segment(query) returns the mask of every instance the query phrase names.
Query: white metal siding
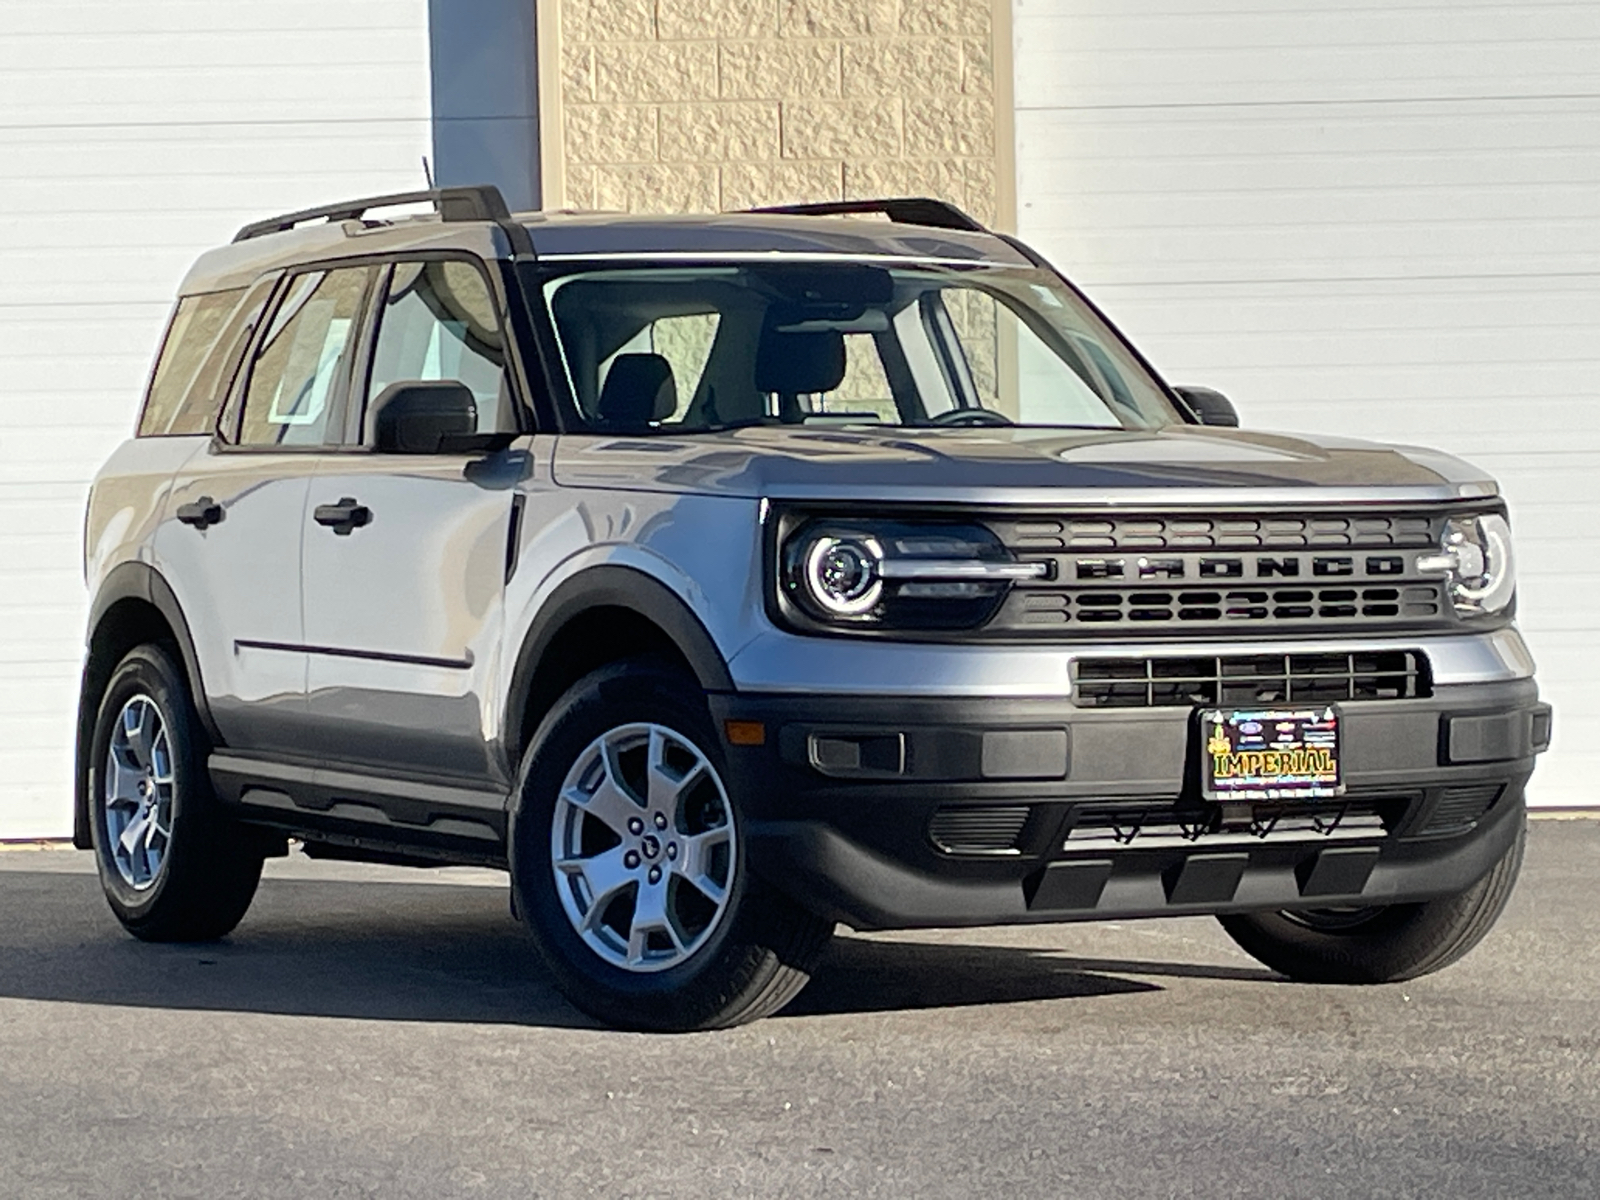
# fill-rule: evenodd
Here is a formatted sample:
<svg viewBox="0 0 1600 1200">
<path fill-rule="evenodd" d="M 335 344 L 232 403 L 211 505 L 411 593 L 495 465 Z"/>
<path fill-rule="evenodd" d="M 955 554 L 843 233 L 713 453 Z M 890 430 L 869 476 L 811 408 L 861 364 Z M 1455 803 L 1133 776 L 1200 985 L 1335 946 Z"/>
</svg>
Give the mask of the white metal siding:
<svg viewBox="0 0 1600 1200">
<path fill-rule="evenodd" d="M 1172 381 L 1220 387 L 1254 428 L 1319 431 L 1441 446 L 1491 470 L 1509 497 L 1521 560 L 1521 622 L 1539 663 L 1541 687 L 1556 707 L 1556 745 L 1535 776 L 1536 804 L 1600 804 L 1600 569 L 1588 553 L 1599 495 L 1600 423 L 1594 417 L 1600 354 L 1600 4 L 1247 0 L 1015 0 L 1015 46 L 1020 230 L 1087 288 Z"/>
<path fill-rule="evenodd" d="M 86 603 L 79 559 L 85 486 L 110 449 L 127 434 L 179 279 L 195 256 L 253 218 L 321 202 L 422 186 L 421 159 L 430 146 L 427 0 L 250 0 L 5 0 L 0 5 L 0 672 L 0 838 L 68 834 L 73 723 Z"/>
</svg>

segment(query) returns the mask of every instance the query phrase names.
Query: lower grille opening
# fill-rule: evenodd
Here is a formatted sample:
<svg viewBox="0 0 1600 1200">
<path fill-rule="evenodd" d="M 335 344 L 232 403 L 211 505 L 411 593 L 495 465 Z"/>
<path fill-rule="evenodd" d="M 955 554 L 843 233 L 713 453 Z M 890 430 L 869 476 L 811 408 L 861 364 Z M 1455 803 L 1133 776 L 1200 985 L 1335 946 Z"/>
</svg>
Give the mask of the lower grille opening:
<svg viewBox="0 0 1600 1200">
<path fill-rule="evenodd" d="M 1004 806 L 975 806 L 943 806 L 936 811 L 929 824 L 929 836 L 936 847 L 949 854 L 994 854 L 1014 852 L 1030 810 L 1026 805 Z"/>
<path fill-rule="evenodd" d="M 1499 799 L 1504 785 L 1496 783 L 1445 788 L 1421 833 L 1436 835 L 1465 833 L 1474 828 Z"/>
<path fill-rule="evenodd" d="M 1333 801 L 1254 805 L 1241 820 L 1225 822 L 1222 805 L 1169 801 L 1084 803 L 1073 806 L 1062 849 L 1071 852 L 1116 849 L 1160 849 L 1180 847 L 1322 842 L 1381 838 L 1398 825 L 1414 796 L 1380 796 L 1376 797 L 1348 797 Z"/>
<path fill-rule="evenodd" d="M 1417 698 L 1431 695 L 1425 656 L 1415 650 L 1354 653 L 1084 658 L 1073 663 L 1074 702 L 1085 707 L 1252 706 L 1267 704 L 1318 703 Z"/>
</svg>

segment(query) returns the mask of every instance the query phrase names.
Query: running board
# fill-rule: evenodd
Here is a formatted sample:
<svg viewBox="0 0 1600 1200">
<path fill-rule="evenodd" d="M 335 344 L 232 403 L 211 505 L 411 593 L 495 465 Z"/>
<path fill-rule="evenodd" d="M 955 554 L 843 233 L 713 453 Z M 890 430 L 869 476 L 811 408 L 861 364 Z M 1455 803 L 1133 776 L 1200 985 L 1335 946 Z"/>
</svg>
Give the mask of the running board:
<svg viewBox="0 0 1600 1200">
<path fill-rule="evenodd" d="M 220 752 L 212 754 L 207 762 L 215 790 L 224 803 L 241 810 L 242 816 L 311 835 L 340 834 L 340 840 L 398 846 L 432 845 L 459 848 L 472 858 L 503 857 L 507 825 L 507 794 L 422 781 L 388 778 Z"/>
</svg>

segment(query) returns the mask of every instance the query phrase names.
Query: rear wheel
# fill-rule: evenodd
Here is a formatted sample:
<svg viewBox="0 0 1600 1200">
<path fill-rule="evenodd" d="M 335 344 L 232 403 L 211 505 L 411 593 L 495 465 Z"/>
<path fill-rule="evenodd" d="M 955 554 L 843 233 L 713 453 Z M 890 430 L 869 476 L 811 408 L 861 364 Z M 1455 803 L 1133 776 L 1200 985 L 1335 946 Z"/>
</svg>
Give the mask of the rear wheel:
<svg viewBox="0 0 1600 1200">
<path fill-rule="evenodd" d="M 738 800 L 725 787 L 721 751 L 698 688 L 678 672 L 654 663 L 634 662 L 601 669 L 573 686 L 545 719 L 524 762 L 511 839 L 511 865 L 516 904 L 558 984 L 571 1003 L 603 1022 L 627 1028 L 680 1031 L 737 1025 L 779 1010 L 802 989 L 831 932 L 831 925 L 800 908 L 747 871 Z"/>
<path fill-rule="evenodd" d="M 130 652 L 116 668 L 101 699 L 91 745 L 90 778 L 91 829 L 99 876 L 108 902 L 121 924 L 135 936 L 147 941 L 202 941 L 220 938 L 238 925 L 254 896 L 264 857 L 248 831 L 220 813 L 205 770 L 206 742 L 182 673 L 168 651 L 159 645 L 143 645 Z"/>
<path fill-rule="evenodd" d="M 1322 983 L 1363 984 L 1398 982 L 1434 972 L 1462 958 L 1488 933 L 1510 898 L 1522 862 L 1526 833 L 1525 824 L 1504 856 L 1483 879 L 1461 893 L 1421 903 L 1363 907 L 1346 907 L 1220 916 L 1224 928 L 1241 947 L 1265 965 L 1295 980 Z"/>
</svg>

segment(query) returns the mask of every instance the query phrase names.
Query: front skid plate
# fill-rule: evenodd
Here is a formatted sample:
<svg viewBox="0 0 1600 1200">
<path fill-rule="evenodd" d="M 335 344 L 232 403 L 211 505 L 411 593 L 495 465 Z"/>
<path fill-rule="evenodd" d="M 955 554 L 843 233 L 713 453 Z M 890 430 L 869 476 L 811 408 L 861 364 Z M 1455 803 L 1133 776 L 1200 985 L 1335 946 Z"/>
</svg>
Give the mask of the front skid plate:
<svg viewBox="0 0 1600 1200">
<path fill-rule="evenodd" d="M 1195 852 L 1188 855 L 1106 854 L 1034 866 L 1022 877 L 1005 880 L 938 877 L 915 871 L 882 856 L 818 822 L 765 822 L 748 829 L 751 866 L 803 905 L 857 929 L 929 928 L 1133 918 L 1424 901 L 1462 892 L 1483 877 L 1509 849 L 1526 815 L 1521 801 L 1505 805 L 1469 835 L 1426 842 L 1396 843 L 1393 838 L 1312 848 L 1296 863 L 1275 847 L 1259 851 Z M 1052 871 L 1080 874 L 1075 881 L 1047 884 Z M 1364 881 L 1358 891 L 1337 891 L 1359 879 Z M 1317 861 L 1335 850 L 1350 856 Z M 1374 863 L 1369 850 L 1381 851 Z"/>
</svg>

